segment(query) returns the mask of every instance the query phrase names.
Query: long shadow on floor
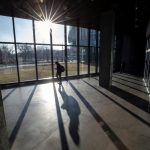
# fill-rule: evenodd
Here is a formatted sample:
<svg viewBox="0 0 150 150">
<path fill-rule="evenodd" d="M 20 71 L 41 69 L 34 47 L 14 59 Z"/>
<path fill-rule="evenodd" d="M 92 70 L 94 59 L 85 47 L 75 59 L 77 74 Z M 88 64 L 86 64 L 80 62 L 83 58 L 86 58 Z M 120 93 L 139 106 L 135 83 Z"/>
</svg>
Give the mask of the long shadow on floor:
<svg viewBox="0 0 150 150">
<path fill-rule="evenodd" d="M 57 117 L 58 121 L 59 130 L 61 142 L 62 150 L 69 150 L 69 145 L 68 144 L 66 135 L 64 126 L 62 117 L 61 112 L 59 105 L 59 101 L 56 90 L 55 83 L 53 82 L 54 93 L 56 106 Z"/>
<path fill-rule="evenodd" d="M 117 95 L 120 97 L 121 97 L 130 103 L 141 109 L 146 112 L 150 111 L 148 109 L 148 104 L 149 106 L 148 101 L 145 100 L 134 95 L 129 93 L 114 86 L 112 86 L 107 89 L 108 90 Z"/>
<path fill-rule="evenodd" d="M 67 95 L 65 91 L 63 86 L 61 84 L 59 87 L 59 91 L 61 95 L 63 100 L 63 104 L 62 104 L 61 108 L 66 110 L 70 120 L 69 127 L 69 132 L 72 139 L 76 145 L 79 145 L 80 143 L 80 139 L 78 131 L 79 129 L 79 116 L 81 112 L 79 105 L 75 98 L 72 96 Z"/>
<path fill-rule="evenodd" d="M 120 107 L 126 111 L 130 114 L 132 115 L 140 121 L 142 122 L 149 127 L 150 127 L 150 123 L 146 121 L 142 118 L 130 110 L 119 103 L 109 96 L 108 97 L 107 92 L 104 92 L 99 89 L 96 88 L 96 87 L 84 80 L 82 81 L 84 82 L 88 85 L 90 86 L 98 92 L 102 94 L 106 97 L 111 101 L 116 104 Z"/>
<path fill-rule="evenodd" d="M 113 93 L 122 98 L 128 102 L 132 104 L 146 112 L 150 113 L 149 106 L 149 102 L 141 98 L 134 95 L 123 90 L 112 85 L 108 88 L 106 89 Z M 92 78 L 94 79 L 100 81 L 96 78 Z"/>
<path fill-rule="evenodd" d="M 7 98 L 14 92 L 16 88 L 12 89 L 4 98 L 3 96 L 3 101 Z"/>
<path fill-rule="evenodd" d="M 23 121 L 29 106 L 35 91 L 37 87 L 37 85 L 35 85 L 31 92 L 30 96 L 29 96 L 27 101 L 19 117 L 13 130 L 12 131 L 12 132 L 9 138 L 10 148 L 12 147 L 14 143 L 18 133 Z"/>
<path fill-rule="evenodd" d="M 73 84 L 74 83 L 69 82 L 69 84 L 74 91 L 78 96 L 82 102 L 86 107 L 97 122 L 106 134 L 114 144 L 118 150 L 128 150 L 128 149 L 121 140 L 115 133 L 108 125 L 103 119 L 96 111 L 92 106 L 84 97 L 80 92 Z"/>
</svg>

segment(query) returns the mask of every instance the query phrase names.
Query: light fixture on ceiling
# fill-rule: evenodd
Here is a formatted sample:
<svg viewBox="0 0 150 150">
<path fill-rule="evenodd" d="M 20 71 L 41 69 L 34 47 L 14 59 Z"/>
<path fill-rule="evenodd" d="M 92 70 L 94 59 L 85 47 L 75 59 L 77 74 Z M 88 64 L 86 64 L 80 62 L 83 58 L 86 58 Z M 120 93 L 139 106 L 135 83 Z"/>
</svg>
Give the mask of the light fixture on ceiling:
<svg viewBox="0 0 150 150">
<path fill-rule="evenodd" d="M 40 0 L 40 3 L 43 3 L 44 1 L 45 0 Z"/>
</svg>

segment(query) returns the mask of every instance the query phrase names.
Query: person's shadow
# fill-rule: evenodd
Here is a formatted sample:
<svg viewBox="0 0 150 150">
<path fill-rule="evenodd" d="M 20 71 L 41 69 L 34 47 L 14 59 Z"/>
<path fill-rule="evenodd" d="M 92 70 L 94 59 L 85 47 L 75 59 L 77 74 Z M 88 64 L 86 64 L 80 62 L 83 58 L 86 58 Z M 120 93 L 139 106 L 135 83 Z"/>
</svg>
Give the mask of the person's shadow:
<svg viewBox="0 0 150 150">
<path fill-rule="evenodd" d="M 78 131 L 79 129 L 79 116 L 81 111 L 80 110 L 79 104 L 78 103 L 74 97 L 72 96 L 67 95 L 65 91 L 63 86 L 61 84 L 59 87 L 59 91 L 61 95 L 63 100 L 63 104 L 62 104 L 61 108 L 66 110 L 69 117 L 70 118 L 69 129 L 70 136 L 71 136 L 75 144 L 78 145 L 80 144 L 80 139 Z"/>
</svg>

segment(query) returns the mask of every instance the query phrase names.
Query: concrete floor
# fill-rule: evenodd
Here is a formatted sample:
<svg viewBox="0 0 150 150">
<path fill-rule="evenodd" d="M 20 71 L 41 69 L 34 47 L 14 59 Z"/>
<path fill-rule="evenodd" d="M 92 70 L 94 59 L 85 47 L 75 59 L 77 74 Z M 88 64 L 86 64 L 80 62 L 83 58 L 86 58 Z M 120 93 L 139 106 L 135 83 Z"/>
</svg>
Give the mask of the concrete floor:
<svg viewBox="0 0 150 150">
<path fill-rule="evenodd" d="M 148 112 L 148 107 L 149 101 L 148 96 L 142 82 L 140 79 L 123 74 L 114 74 L 113 77 L 112 88 L 106 89 L 98 86 L 98 77 L 88 78 L 77 80 L 64 81 L 61 86 L 57 83 L 50 83 L 28 86 L 12 89 L 2 90 L 2 93 L 8 130 L 10 145 L 12 150 L 150 150 L 150 115 Z"/>
</svg>

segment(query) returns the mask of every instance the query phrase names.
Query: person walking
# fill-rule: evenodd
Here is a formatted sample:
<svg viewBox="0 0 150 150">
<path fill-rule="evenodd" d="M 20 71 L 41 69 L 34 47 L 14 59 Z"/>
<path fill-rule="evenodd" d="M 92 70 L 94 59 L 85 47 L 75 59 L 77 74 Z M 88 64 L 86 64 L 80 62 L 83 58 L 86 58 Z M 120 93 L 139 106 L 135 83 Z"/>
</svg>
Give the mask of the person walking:
<svg viewBox="0 0 150 150">
<path fill-rule="evenodd" d="M 62 84 L 62 80 L 61 75 L 63 71 L 64 73 L 65 68 L 64 70 L 64 66 L 62 66 L 59 62 L 55 62 L 56 66 L 56 76 L 58 80 L 58 83 L 61 84 Z"/>
</svg>

